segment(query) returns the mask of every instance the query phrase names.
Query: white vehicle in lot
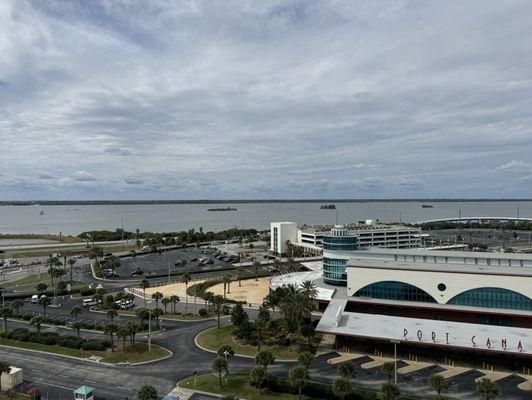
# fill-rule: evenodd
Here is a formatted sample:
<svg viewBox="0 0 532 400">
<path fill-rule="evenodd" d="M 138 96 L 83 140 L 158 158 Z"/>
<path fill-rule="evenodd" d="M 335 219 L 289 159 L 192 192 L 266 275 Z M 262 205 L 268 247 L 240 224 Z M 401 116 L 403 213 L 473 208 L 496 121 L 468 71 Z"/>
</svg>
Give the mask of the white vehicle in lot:
<svg viewBox="0 0 532 400">
<path fill-rule="evenodd" d="M 121 309 L 130 309 L 134 307 L 135 305 L 135 303 L 133 301 L 129 300 L 119 300 L 114 303 Z"/>
<path fill-rule="evenodd" d="M 38 303 L 39 299 L 39 295 L 32 295 L 31 299 L 31 303 L 34 304 Z"/>
<path fill-rule="evenodd" d="M 84 307 L 97 305 L 98 303 L 99 302 L 95 299 L 89 298 L 91 299 L 84 299 L 82 304 L 83 306 Z"/>
<path fill-rule="evenodd" d="M 150 247 L 148 246 L 144 246 L 139 250 L 142 252 L 146 252 L 150 251 Z"/>
</svg>

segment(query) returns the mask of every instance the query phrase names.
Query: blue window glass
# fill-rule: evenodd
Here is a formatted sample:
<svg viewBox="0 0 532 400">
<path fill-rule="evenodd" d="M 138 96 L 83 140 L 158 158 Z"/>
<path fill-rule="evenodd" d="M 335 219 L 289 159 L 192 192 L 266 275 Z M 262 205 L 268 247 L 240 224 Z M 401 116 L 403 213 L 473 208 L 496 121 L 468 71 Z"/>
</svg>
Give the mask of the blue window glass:
<svg viewBox="0 0 532 400">
<path fill-rule="evenodd" d="M 379 299 L 398 300 L 419 302 L 436 303 L 435 299 L 430 295 L 424 291 L 412 285 L 400 282 L 392 281 L 383 281 L 368 285 L 358 291 L 353 295 L 356 297 L 367 297 Z"/>
<path fill-rule="evenodd" d="M 323 268 L 324 282 L 329 284 L 346 286 L 347 282 L 346 266 L 348 261 L 347 259 L 337 259 L 323 258 Z"/>
<path fill-rule="evenodd" d="M 532 299 L 513 291 L 501 288 L 479 288 L 466 291 L 452 298 L 447 304 L 459 305 L 477 307 L 481 307 L 507 309 L 532 311 Z"/>
<path fill-rule="evenodd" d="M 331 251 L 352 251 L 358 249 L 358 237 L 354 236 L 339 236 L 329 235 L 324 237 L 323 242 L 323 249 Z"/>
</svg>

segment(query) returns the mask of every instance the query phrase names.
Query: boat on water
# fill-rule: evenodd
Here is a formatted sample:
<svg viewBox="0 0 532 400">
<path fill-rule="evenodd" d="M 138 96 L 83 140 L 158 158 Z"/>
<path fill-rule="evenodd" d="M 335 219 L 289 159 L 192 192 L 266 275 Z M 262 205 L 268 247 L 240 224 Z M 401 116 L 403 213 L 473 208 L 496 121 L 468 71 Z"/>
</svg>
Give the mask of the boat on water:
<svg viewBox="0 0 532 400">
<path fill-rule="evenodd" d="M 208 211 L 237 211 L 237 209 L 236 208 L 228 207 L 224 207 L 220 208 L 210 208 L 206 210 Z"/>
<path fill-rule="evenodd" d="M 320 206 L 321 209 L 336 209 L 336 208 L 335 204 L 325 204 Z"/>
<path fill-rule="evenodd" d="M 422 208 L 433 208 L 433 205 L 429 204 L 424 204 L 423 203 Z"/>
<path fill-rule="evenodd" d="M 44 215 L 44 211 L 41 210 L 40 213 L 40 215 Z"/>
</svg>

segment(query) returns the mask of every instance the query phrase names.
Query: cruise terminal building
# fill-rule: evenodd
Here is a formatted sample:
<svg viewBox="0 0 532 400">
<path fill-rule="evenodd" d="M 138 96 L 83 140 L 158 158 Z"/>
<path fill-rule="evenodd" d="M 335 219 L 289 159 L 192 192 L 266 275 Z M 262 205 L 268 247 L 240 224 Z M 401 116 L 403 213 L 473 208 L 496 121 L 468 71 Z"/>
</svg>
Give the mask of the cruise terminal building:
<svg viewBox="0 0 532 400">
<path fill-rule="evenodd" d="M 352 257 L 346 265 L 347 283 L 346 298 L 332 298 L 317 327 L 318 332 L 335 335 L 337 348 L 371 353 L 376 349 L 391 351 L 396 341 L 399 354 L 404 358 L 408 354 L 424 355 L 433 360 L 441 362 L 445 359 L 466 360 L 470 363 L 501 363 L 519 371 L 532 366 L 532 256 L 524 254 L 477 253 L 471 252 L 438 252 L 416 249 L 371 249 Z"/>
</svg>

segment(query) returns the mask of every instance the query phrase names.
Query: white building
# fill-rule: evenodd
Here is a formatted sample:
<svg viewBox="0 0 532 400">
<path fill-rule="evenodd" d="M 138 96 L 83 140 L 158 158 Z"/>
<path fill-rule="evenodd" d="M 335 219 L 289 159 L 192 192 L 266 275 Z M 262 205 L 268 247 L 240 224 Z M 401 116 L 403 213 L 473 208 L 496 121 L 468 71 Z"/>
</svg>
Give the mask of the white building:
<svg viewBox="0 0 532 400">
<path fill-rule="evenodd" d="M 283 256 L 286 252 L 286 241 L 288 240 L 294 244 L 297 240 L 297 224 L 293 222 L 271 222 L 271 250 L 275 255 L 279 256 Z"/>
</svg>

